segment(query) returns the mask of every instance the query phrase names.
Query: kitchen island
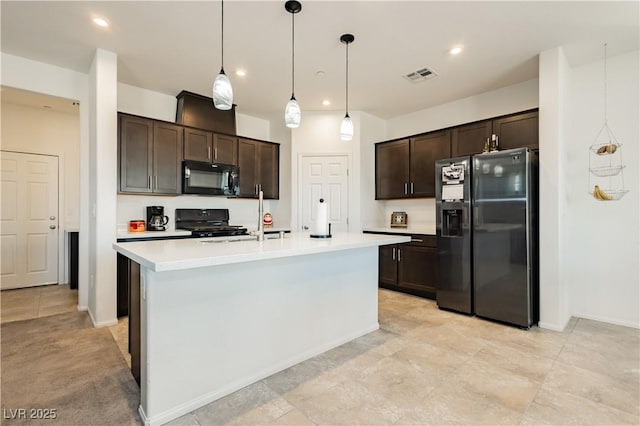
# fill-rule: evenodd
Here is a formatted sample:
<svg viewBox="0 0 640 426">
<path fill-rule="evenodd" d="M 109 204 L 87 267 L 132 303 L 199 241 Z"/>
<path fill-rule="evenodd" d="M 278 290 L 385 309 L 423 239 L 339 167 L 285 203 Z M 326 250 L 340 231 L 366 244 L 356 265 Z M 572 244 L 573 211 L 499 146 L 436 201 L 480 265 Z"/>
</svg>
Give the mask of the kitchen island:
<svg viewBox="0 0 640 426">
<path fill-rule="evenodd" d="M 270 375 L 377 329 L 378 246 L 408 242 L 410 237 L 351 233 L 336 234 L 330 239 L 311 239 L 308 234 L 293 233 L 282 239 L 224 241 L 209 239 L 192 239 L 119 243 L 114 245 L 115 250 L 139 266 L 140 353 L 139 357 L 141 394 L 140 414 L 146 425 L 162 424 Z M 131 296 L 134 301 L 139 296 L 133 291 Z"/>
</svg>

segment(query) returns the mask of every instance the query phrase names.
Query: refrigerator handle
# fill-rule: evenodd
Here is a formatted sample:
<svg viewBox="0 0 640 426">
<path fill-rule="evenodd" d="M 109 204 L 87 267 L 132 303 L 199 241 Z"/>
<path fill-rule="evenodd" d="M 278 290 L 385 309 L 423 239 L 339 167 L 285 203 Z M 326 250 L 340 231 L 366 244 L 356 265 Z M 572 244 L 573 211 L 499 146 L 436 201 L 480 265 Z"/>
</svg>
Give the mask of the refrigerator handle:
<svg viewBox="0 0 640 426">
<path fill-rule="evenodd" d="M 413 194 L 414 194 L 414 182 L 411 182 L 410 185 L 410 193 Z"/>
<path fill-rule="evenodd" d="M 399 247 L 397 253 L 397 258 L 398 262 L 401 262 L 401 250 Z"/>
<path fill-rule="evenodd" d="M 406 181 L 404 184 L 404 194 L 407 195 L 408 193 L 408 184 Z"/>
</svg>

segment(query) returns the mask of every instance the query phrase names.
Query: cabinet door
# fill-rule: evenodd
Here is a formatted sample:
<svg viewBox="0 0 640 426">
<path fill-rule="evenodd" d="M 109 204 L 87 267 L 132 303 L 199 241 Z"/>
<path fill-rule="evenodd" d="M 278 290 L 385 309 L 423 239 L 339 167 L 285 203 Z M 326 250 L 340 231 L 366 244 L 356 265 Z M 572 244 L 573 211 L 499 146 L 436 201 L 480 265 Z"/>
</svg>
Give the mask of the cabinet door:
<svg viewBox="0 0 640 426">
<path fill-rule="evenodd" d="M 457 127 L 452 130 L 452 157 L 471 155 L 482 152 L 486 139 L 491 136 L 492 130 L 492 121 L 484 121 L 482 122 L 474 123 Z"/>
<path fill-rule="evenodd" d="M 257 142 L 240 138 L 238 139 L 238 157 L 239 179 L 240 197 L 257 197 L 257 184 L 258 174 L 257 170 L 258 146 Z"/>
<path fill-rule="evenodd" d="M 258 152 L 259 156 L 258 163 L 258 184 L 263 193 L 264 198 L 273 199 L 279 199 L 279 145 L 271 143 L 259 143 L 259 148 Z"/>
<path fill-rule="evenodd" d="M 154 127 L 153 164 L 153 192 L 165 194 L 177 194 L 181 193 L 181 165 L 183 153 L 183 128 L 180 126 L 164 123 L 155 122 Z"/>
<path fill-rule="evenodd" d="M 430 297 L 435 297 L 436 287 L 436 276 L 437 249 L 433 248 L 408 244 L 402 244 L 398 246 L 398 286 L 405 288 L 409 291 Z"/>
<path fill-rule="evenodd" d="M 397 245 L 385 245 L 379 247 L 379 283 L 383 286 L 395 286 L 397 283 L 397 264 L 398 264 L 396 256 L 397 252 Z"/>
<path fill-rule="evenodd" d="M 184 128 L 184 159 L 188 160 L 208 162 L 212 162 L 212 144 L 213 136 L 211 132 L 188 128 Z"/>
<path fill-rule="evenodd" d="M 412 197 L 435 197 L 435 161 L 452 157 L 451 156 L 450 131 L 434 132 L 410 140 L 410 184 L 409 191 Z"/>
<path fill-rule="evenodd" d="M 409 196 L 408 192 L 409 180 L 409 139 L 399 141 L 380 143 L 376 144 L 375 159 L 376 195 L 376 199 L 385 199 L 404 198 Z"/>
<path fill-rule="evenodd" d="M 236 137 L 219 134 L 213 134 L 213 161 L 217 163 L 236 165 L 238 164 L 237 156 L 238 154 L 238 141 Z"/>
<path fill-rule="evenodd" d="M 120 142 L 119 146 L 120 150 L 119 154 L 120 170 L 120 192 L 148 193 L 152 192 L 151 179 L 152 173 L 153 121 L 136 117 L 120 116 Z"/>
<path fill-rule="evenodd" d="M 493 121 L 493 131 L 499 138 L 499 147 L 501 150 L 521 147 L 528 147 L 534 149 L 538 148 L 538 111 L 520 114 L 497 119 Z"/>
</svg>

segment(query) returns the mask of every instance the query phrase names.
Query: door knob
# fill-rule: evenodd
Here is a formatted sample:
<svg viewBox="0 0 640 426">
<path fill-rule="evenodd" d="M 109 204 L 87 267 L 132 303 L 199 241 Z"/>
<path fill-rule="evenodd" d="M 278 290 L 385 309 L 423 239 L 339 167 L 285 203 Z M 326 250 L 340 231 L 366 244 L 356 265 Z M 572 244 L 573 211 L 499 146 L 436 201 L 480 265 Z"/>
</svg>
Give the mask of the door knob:
<svg viewBox="0 0 640 426">
<path fill-rule="evenodd" d="M 307 227 L 306 225 L 302 227 L 304 231 L 305 230 L 308 230 L 309 229 L 308 226 Z"/>
<path fill-rule="evenodd" d="M 49 228 L 53 230 L 54 229 L 56 229 L 56 226 L 54 225 L 50 225 Z"/>
<path fill-rule="evenodd" d="M 55 216 L 50 216 L 50 220 L 55 220 Z"/>
</svg>

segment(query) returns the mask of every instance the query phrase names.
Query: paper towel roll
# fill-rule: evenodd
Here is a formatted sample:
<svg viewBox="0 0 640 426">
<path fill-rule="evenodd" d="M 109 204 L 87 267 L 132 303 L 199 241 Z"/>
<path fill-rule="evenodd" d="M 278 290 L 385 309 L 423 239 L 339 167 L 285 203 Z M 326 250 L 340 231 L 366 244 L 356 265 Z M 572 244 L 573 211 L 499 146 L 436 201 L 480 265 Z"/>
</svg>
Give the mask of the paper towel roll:
<svg viewBox="0 0 640 426">
<path fill-rule="evenodd" d="M 329 235 L 328 214 L 328 204 L 322 198 L 315 204 L 316 218 L 314 222 L 313 222 L 311 235 L 324 236 Z"/>
</svg>

